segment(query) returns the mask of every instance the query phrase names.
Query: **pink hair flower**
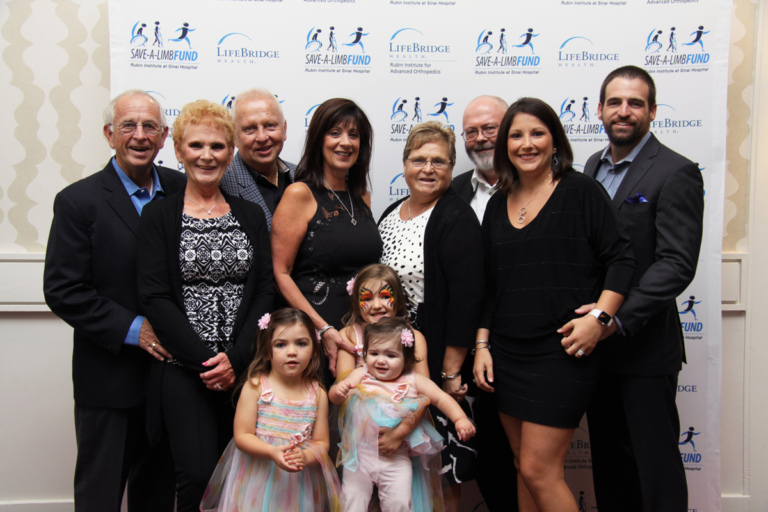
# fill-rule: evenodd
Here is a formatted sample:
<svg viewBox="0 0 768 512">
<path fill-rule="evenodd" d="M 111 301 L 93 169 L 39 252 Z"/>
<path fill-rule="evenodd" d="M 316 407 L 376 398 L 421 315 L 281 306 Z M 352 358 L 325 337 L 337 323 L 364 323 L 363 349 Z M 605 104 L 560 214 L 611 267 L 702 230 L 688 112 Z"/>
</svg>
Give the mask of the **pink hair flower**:
<svg viewBox="0 0 768 512">
<path fill-rule="evenodd" d="M 347 293 L 351 296 L 352 295 L 354 290 L 355 278 L 353 277 L 348 281 L 346 285 L 346 289 Z"/>
<path fill-rule="evenodd" d="M 414 335 L 410 329 L 404 328 L 401 332 L 401 341 L 404 346 L 408 347 L 412 347 L 414 344 Z"/>
<path fill-rule="evenodd" d="M 258 321 L 258 326 L 260 330 L 264 330 L 267 329 L 270 322 L 271 317 L 269 313 L 265 313 Z"/>
</svg>

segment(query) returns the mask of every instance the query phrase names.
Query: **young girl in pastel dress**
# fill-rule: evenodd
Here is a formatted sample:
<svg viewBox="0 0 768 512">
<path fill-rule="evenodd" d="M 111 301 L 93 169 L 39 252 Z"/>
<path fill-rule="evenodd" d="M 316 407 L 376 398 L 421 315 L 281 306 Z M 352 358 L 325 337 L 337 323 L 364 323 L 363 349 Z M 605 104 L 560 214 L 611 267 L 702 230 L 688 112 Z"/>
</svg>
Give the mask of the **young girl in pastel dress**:
<svg viewBox="0 0 768 512">
<path fill-rule="evenodd" d="M 381 427 L 393 428 L 404 422 L 416 422 L 415 413 L 427 403 L 432 403 L 454 423 L 459 437 L 463 441 L 475 435 L 475 428 L 457 403 L 428 378 L 413 371 L 416 362 L 413 331 L 404 320 L 396 318 L 383 318 L 377 322 L 365 326 L 363 352 L 364 366 L 355 369 L 345 378 L 334 385 L 328 393 L 333 404 L 343 404 L 338 416 L 342 438 L 340 445 L 339 464 L 344 466 L 342 501 L 347 512 L 367 512 L 374 484 L 378 485 L 378 493 L 382 511 L 406 512 L 411 511 L 424 512 L 443 509 L 440 475 L 440 451 L 443 447 L 442 439 L 428 420 L 422 420 L 411 433 L 403 444 L 391 452 L 380 450 L 378 438 Z"/>
<path fill-rule="evenodd" d="M 237 405 L 234 424 L 234 437 L 224 452 L 211 478 L 200 507 L 202 512 L 285 511 L 303 512 L 318 511 L 340 512 L 338 478 L 327 453 L 329 447 L 328 400 L 326 392 L 319 384 L 321 372 L 320 346 L 311 320 L 303 311 L 286 308 L 261 318 L 259 322 L 260 332 L 255 359 L 250 366 Z"/>
<path fill-rule="evenodd" d="M 407 318 L 407 304 L 399 276 L 391 267 L 381 264 L 373 264 L 364 267 L 348 285 L 348 291 L 352 298 L 349 312 L 344 317 L 345 326 L 340 332 L 343 340 L 355 348 L 355 356 L 343 350 L 339 350 L 336 368 L 336 375 L 342 378 L 350 371 L 363 365 L 362 351 L 363 347 L 363 329 L 367 324 L 374 323 L 383 318 Z M 416 360 L 415 371 L 420 374 L 429 377 L 427 361 L 427 345 L 424 336 L 417 330 L 413 329 L 415 341 L 415 352 Z"/>
</svg>

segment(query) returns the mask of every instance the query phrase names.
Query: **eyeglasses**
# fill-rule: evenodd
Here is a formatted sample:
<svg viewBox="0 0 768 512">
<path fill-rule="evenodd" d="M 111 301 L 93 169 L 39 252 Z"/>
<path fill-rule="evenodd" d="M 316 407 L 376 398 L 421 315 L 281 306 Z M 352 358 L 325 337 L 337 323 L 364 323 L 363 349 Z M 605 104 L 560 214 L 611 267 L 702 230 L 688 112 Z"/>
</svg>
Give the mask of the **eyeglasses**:
<svg viewBox="0 0 768 512">
<path fill-rule="evenodd" d="M 452 163 L 442 159 L 436 159 L 414 158 L 408 158 L 407 160 L 416 168 L 424 168 L 428 163 L 431 164 L 432 168 L 438 170 L 445 170 Z"/>
<path fill-rule="evenodd" d="M 476 140 L 479 133 L 482 132 L 484 137 L 489 138 L 496 136 L 500 125 L 485 125 L 479 130 L 475 128 L 471 128 L 461 133 L 465 141 L 472 141 Z"/>
<path fill-rule="evenodd" d="M 154 123 L 148 122 L 140 124 L 145 135 L 152 136 L 159 134 L 161 131 L 161 127 Z M 127 135 L 135 133 L 139 125 L 134 122 L 125 122 L 117 126 L 118 131 L 122 134 Z"/>
</svg>

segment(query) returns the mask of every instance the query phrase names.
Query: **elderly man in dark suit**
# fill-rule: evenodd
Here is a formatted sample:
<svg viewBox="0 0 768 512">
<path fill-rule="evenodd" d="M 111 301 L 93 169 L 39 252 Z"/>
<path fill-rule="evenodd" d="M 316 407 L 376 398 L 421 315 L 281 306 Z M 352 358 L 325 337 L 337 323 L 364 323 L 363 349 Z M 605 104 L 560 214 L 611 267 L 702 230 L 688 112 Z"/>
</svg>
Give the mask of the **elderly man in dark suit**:
<svg viewBox="0 0 768 512">
<path fill-rule="evenodd" d="M 507 110 L 508 106 L 504 100 L 496 96 L 483 95 L 472 100 L 465 109 L 463 116 L 463 129 L 462 136 L 465 142 L 465 151 L 476 167 L 457 176 L 453 179 L 451 186 L 465 202 L 469 203 L 475 212 L 480 222 L 482 222 L 485 208 L 493 192 L 493 188 L 498 179 L 493 166 L 493 158 L 498 128 Z"/>
<path fill-rule="evenodd" d="M 281 107 L 275 95 L 264 89 L 251 89 L 236 96 L 232 106 L 232 114 L 235 125 L 235 143 L 238 151 L 228 168 L 219 186 L 225 193 L 257 203 L 263 209 L 270 231 L 273 214 L 287 186 L 292 183 L 292 175 L 295 165 L 284 161 L 279 157 L 286 139 L 287 125 Z"/>
<path fill-rule="evenodd" d="M 105 110 L 104 135 L 116 154 L 102 170 L 65 188 L 56 197 L 45 262 L 44 283 L 45 298 L 51 310 L 74 328 L 73 367 L 76 442 L 78 450 L 74 481 L 75 511 L 119 512 L 124 489 L 128 483 L 128 506 L 131 511 L 173 511 L 175 482 L 167 443 L 152 448 L 148 443 L 145 420 L 147 375 L 151 357 L 161 360 L 171 356 L 159 343 L 149 323 L 139 312 L 136 270 L 137 233 L 144 204 L 183 189 L 185 176 L 177 171 L 153 166 L 153 160 L 163 146 L 168 127 L 160 105 L 146 91 L 130 90 L 116 97 Z"/>
<path fill-rule="evenodd" d="M 632 288 L 613 320 L 604 313 L 592 309 L 593 316 L 605 325 L 605 340 L 601 342 L 601 373 L 593 403 L 587 410 L 589 424 L 597 505 L 600 511 L 687 512 L 687 484 L 678 446 L 680 428 L 675 399 L 678 375 L 684 360 L 683 338 L 675 300 L 694 279 L 702 237 L 703 211 L 703 180 L 697 165 L 661 144 L 649 130 L 656 113 L 655 86 L 648 72 L 633 66 L 625 66 L 610 73 L 602 84 L 598 113 L 609 139 L 610 146 L 589 158 L 584 173 L 596 178 L 606 188 L 631 239 L 637 262 Z"/>
</svg>

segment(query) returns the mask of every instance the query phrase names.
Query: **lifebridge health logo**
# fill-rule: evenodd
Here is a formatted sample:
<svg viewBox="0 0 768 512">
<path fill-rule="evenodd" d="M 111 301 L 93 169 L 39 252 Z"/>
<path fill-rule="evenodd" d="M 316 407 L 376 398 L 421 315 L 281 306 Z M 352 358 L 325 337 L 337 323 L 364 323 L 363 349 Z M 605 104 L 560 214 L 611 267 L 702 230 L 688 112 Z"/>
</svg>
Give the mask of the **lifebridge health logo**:
<svg viewBox="0 0 768 512">
<path fill-rule="evenodd" d="M 404 27 L 396 30 L 392 35 L 388 43 L 388 50 L 390 61 L 390 74 L 425 75 L 441 75 L 441 66 L 452 61 L 451 57 L 452 51 L 450 45 L 427 36 L 422 30 L 410 27 Z"/>
<path fill-rule="evenodd" d="M 704 333 L 704 323 L 700 320 L 696 310 L 703 301 L 697 299 L 695 295 L 691 295 L 686 298 L 679 298 L 679 312 L 681 326 L 686 340 L 702 340 Z"/>
<path fill-rule="evenodd" d="M 327 26 L 316 26 L 310 27 L 303 42 L 304 46 L 304 62 L 305 72 L 320 73 L 370 73 L 372 64 L 372 57 L 367 52 L 365 47 L 371 34 L 361 26 L 354 28 L 345 28 L 331 24 Z"/>
<path fill-rule="evenodd" d="M 706 50 L 710 31 L 705 29 L 704 24 L 693 27 L 678 30 L 677 26 L 673 26 L 669 29 L 658 27 L 652 27 L 647 35 L 645 42 L 645 57 L 644 66 L 651 71 L 673 73 L 698 72 L 707 71 L 711 56 Z"/>
<path fill-rule="evenodd" d="M 161 69 L 197 69 L 198 53 L 193 47 L 193 32 L 197 31 L 186 21 L 176 23 L 136 21 L 131 28 L 130 37 L 130 66 L 135 67 L 149 67 Z"/>
<path fill-rule="evenodd" d="M 610 66 L 615 66 L 620 59 L 620 54 L 615 51 L 606 51 L 598 46 L 590 39 L 581 35 L 577 35 L 565 39 L 561 44 L 558 50 L 558 67 L 575 67 L 584 68 L 595 67 L 599 64 L 606 64 Z"/>
<path fill-rule="evenodd" d="M 587 94 L 582 95 L 568 96 L 561 102 L 559 117 L 570 140 L 584 142 L 601 141 L 605 141 L 605 133 L 603 125 L 597 116 L 596 107 L 597 103 L 597 99 L 592 100 Z"/>
<path fill-rule="evenodd" d="M 702 432 L 697 431 L 694 426 L 689 426 L 687 430 L 681 433 L 679 440 L 680 452 L 683 463 L 686 471 L 702 471 L 703 463 L 702 437 Z M 697 451 L 696 443 L 699 442 L 699 448 Z"/>
<path fill-rule="evenodd" d="M 704 126 L 703 119 L 690 116 L 681 110 L 681 112 L 671 104 L 657 104 L 657 110 L 655 119 L 651 123 L 651 130 L 656 134 L 678 134 L 695 130 Z"/>
<path fill-rule="evenodd" d="M 256 64 L 268 60 L 277 60 L 280 58 L 279 51 L 275 49 L 270 49 L 268 45 L 254 40 L 251 36 L 241 32 L 230 32 L 223 35 L 218 41 L 216 47 L 216 52 L 217 64 L 243 65 Z"/>
<path fill-rule="evenodd" d="M 522 31 L 518 30 L 508 35 L 506 27 L 498 28 L 485 28 L 481 30 L 477 37 L 475 49 L 474 65 L 475 75 L 503 75 L 526 74 L 539 74 L 542 59 L 536 52 L 534 43 L 538 44 L 540 33 L 531 28 Z M 507 39 L 511 36 L 511 40 Z"/>
<path fill-rule="evenodd" d="M 455 128 L 451 120 L 453 102 L 447 96 L 430 98 L 414 95 L 397 97 L 391 104 L 390 115 L 390 142 L 405 142 L 413 126 L 424 121 L 438 120 L 455 132 Z"/>
</svg>

